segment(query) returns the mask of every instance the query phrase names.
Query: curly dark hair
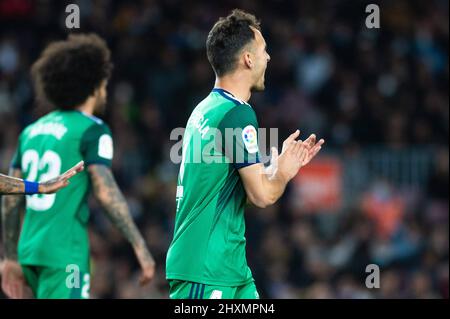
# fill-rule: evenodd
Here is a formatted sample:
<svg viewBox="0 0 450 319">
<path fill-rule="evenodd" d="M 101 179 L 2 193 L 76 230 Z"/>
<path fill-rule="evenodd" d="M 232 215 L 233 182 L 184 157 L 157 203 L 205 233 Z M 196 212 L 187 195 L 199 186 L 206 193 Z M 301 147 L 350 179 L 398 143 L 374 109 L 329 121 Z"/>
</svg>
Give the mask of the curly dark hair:
<svg viewBox="0 0 450 319">
<path fill-rule="evenodd" d="M 48 102 L 58 109 L 67 110 L 73 109 L 81 104 L 100 87 L 101 83 L 109 78 L 112 70 L 112 64 L 110 60 L 111 53 L 104 40 L 94 34 L 71 34 L 67 40 L 53 42 L 46 47 L 39 58 L 32 66 L 31 73 L 35 87 L 38 99 L 43 100 Z"/>
<path fill-rule="evenodd" d="M 236 66 L 237 58 L 238 53 L 249 43 L 256 38 L 253 31 L 250 27 L 260 30 L 260 23 L 254 15 L 245 12 L 239 9 L 235 9 L 225 18 L 222 17 L 217 21 L 209 33 L 206 41 L 207 57 L 216 75 L 220 77 L 235 70 Z"/>
</svg>

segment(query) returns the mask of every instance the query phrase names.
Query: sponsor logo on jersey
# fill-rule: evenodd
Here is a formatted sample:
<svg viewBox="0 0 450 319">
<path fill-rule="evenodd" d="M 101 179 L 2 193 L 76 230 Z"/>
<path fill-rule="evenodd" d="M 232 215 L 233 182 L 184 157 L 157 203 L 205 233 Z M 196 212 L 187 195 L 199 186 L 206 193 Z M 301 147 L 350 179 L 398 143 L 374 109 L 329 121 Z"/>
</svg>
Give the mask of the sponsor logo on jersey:
<svg viewBox="0 0 450 319">
<path fill-rule="evenodd" d="M 250 154 L 255 153 L 258 151 L 257 133 L 255 127 L 251 125 L 247 125 L 243 130 L 242 133 L 242 138 L 245 146 L 247 150 Z"/>
<path fill-rule="evenodd" d="M 222 299 L 223 292 L 219 290 L 213 290 L 211 294 L 209 299 Z"/>
</svg>

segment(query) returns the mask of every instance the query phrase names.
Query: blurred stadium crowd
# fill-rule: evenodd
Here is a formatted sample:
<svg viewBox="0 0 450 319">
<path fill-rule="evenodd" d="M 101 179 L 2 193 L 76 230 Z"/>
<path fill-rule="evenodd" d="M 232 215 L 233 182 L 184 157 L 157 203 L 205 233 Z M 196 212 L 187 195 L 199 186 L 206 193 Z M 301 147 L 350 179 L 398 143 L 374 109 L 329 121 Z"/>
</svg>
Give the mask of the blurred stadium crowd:
<svg viewBox="0 0 450 319">
<path fill-rule="evenodd" d="M 105 119 L 112 128 L 115 146 L 114 171 L 137 223 L 143 232 L 158 265 L 156 279 L 150 286 L 141 288 L 137 283 L 138 268 L 131 248 L 106 219 L 94 200 L 90 227 L 92 258 L 91 294 L 93 298 L 168 298 L 168 287 L 164 273 L 166 252 L 171 239 L 175 209 L 175 192 L 178 167 L 170 161 L 169 152 L 174 142 L 169 139 L 170 130 L 184 125 L 192 109 L 212 88 L 214 77 L 205 55 L 205 37 L 216 20 L 235 6 L 250 11 L 260 18 L 271 58 L 266 75 L 266 91 L 253 96 L 251 102 L 257 113 L 260 127 L 278 127 L 280 140 L 298 127 L 304 135 L 314 132 L 328 141 L 324 150 L 342 159 L 374 150 L 388 154 L 411 154 L 411 150 L 427 156 L 426 173 L 414 184 L 398 184 L 391 174 L 369 177 L 357 192 L 343 191 L 343 204 L 333 209 L 300 209 L 294 204 L 296 193 L 291 186 L 280 202 L 264 211 L 249 207 L 247 217 L 248 260 L 263 298 L 448 298 L 449 270 L 448 177 L 449 83 L 449 30 L 447 1 L 377 1 L 381 11 L 381 29 L 368 29 L 364 26 L 366 1 L 232 1 L 141 0 L 137 1 L 75 1 L 81 8 L 81 32 L 96 32 L 106 39 L 111 49 L 115 66 L 109 86 L 108 110 Z M 49 41 L 66 37 L 64 1 L 0 0 L 0 172 L 7 172 L 20 130 L 47 110 L 35 105 L 29 74 L 30 65 Z M 378 290 L 365 288 L 366 264 L 379 264 L 381 271 L 381 286 Z M 354 169 L 356 174 L 365 174 L 343 159 L 344 170 Z"/>
</svg>

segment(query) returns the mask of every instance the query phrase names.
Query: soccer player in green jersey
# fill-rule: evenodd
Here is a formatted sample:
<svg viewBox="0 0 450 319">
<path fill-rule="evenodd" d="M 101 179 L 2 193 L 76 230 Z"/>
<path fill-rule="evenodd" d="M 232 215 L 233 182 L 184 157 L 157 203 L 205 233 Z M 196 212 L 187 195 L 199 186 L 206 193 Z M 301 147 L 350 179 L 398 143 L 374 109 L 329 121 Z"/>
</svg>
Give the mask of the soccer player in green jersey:
<svg viewBox="0 0 450 319">
<path fill-rule="evenodd" d="M 0 195 L 15 194 L 24 194 L 28 195 L 41 194 L 51 194 L 56 192 L 60 189 L 66 187 L 69 183 L 69 179 L 84 169 L 84 162 L 82 161 L 73 167 L 63 174 L 47 181 L 41 182 L 34 182 L 0 174 Z"/>
<path fill-rule="evenodd" d="M 131 217 L 123 195 L 117 186 L 111 170 L 113 155 L 113 139 L 108 125 L 94 115 L 104 112 L 106 101 L 106 87 L 111 71 L 110 51 L 102 39 L 93 34 L 85 35 L 70 35 L 67 40 L 51 43 L 43 52 L 32 68 L 32 74 L 38 98 L 52 104 L 56 110 L 41 118 L 24 129 L 20 136 L 10 175 L 36 182 L 53 178 L 82 159 L 87 169 L 73 178 L 73 182 L 57 194 L 45 195 L 28 195 L 26 199 L 26 210 L 22 228 L 20 222 L 20 208 L 25 196 L 3 196 L 2 210 L 5 259 L 3 266 L 2 288 L 9 297 L 16 298 L 24 297 L 26 288 L 30 287 L 35 298 L 89 298 L 90 267 L 88 229 L 89 210 L 87 200 L 91 189 L 113 223 L 131 243 L 142 270 L 141 284 L 150 281 L 154 275 L 155 264 L 142 236 Z"/>
<path fill-rule="evenodd" d="M 259 297 L 251 271 L 246 262 L 244 208 L 248 201 L 257 206 L 263 208 L 276 202 L 284 192 L 286 185 L 320 150 L 324 141 L 317 142 L 314 134 L 304 141 L 298 140 L 300 132 L 296 131 L 285 140 L 279 157 L 277 148 L 272 148 L 271 166 L 267 168 L 260 162 L 257 138 L 258 124 L 256 114 L 248 102 L 252 91 L 264 90 L 264 76 L 267 64 L 270 59 L 259 23 L 254 16 L 239 10 L 234 10 L 229 16 L 220 19 L 209 33 L 206 44 L 208 59 L 216 75 L 215 87 L 207 97 L 196 106 L 187 123 L 183 139 L 182 158 L 177 187 L 177 208 L 174 235 L 167 255 L 166 274 L 170 287 L 170 298 L 254 299 Z"/>
</svg>

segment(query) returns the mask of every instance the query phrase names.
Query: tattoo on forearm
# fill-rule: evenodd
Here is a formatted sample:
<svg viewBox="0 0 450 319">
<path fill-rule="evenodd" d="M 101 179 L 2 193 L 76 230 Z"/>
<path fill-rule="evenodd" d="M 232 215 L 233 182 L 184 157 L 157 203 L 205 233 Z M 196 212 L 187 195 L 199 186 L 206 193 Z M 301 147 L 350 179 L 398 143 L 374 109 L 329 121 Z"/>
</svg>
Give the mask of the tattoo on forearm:
<svg viewBox="0 0 450 319">
<path fill-rule="evenodd" d="M 24 207 L 25 201 L 25 196 L 19 195 L 11 195 L 7 196 L 2 196 L 2 228 L 4 248 L 6 258 L 14 260 L 18 259 L 17 258 L 17 247 L 19 238 L 21 223 L 21 212 Z M 21 177 L 21 171 L 16 169 L 15 169 L 10 172 L 10 175 L 19 178 Z"/>
<path fill-rule="evenodd" d="M 147 248 L 143 238 L 135 224 L 129 212 L 129 210 L 124 197 L 116 184 L 114 177 L 110 169 L 103 165 L 92 165 L 87 169 L 89 170 L 93 186 L 94 193 L 97 199 L 99 200 L 106 211 L 107 215 L 112 222 L 135 248 L 139 258 L 143 260 L 153 261 L 153 258 Z"/>
<path fill-rule="evenodd" d="M 24 192 L 24 185 L 23 180 L 16 178 L 0 174 L 0 194 L 19 194 Z"/>
</svg>

